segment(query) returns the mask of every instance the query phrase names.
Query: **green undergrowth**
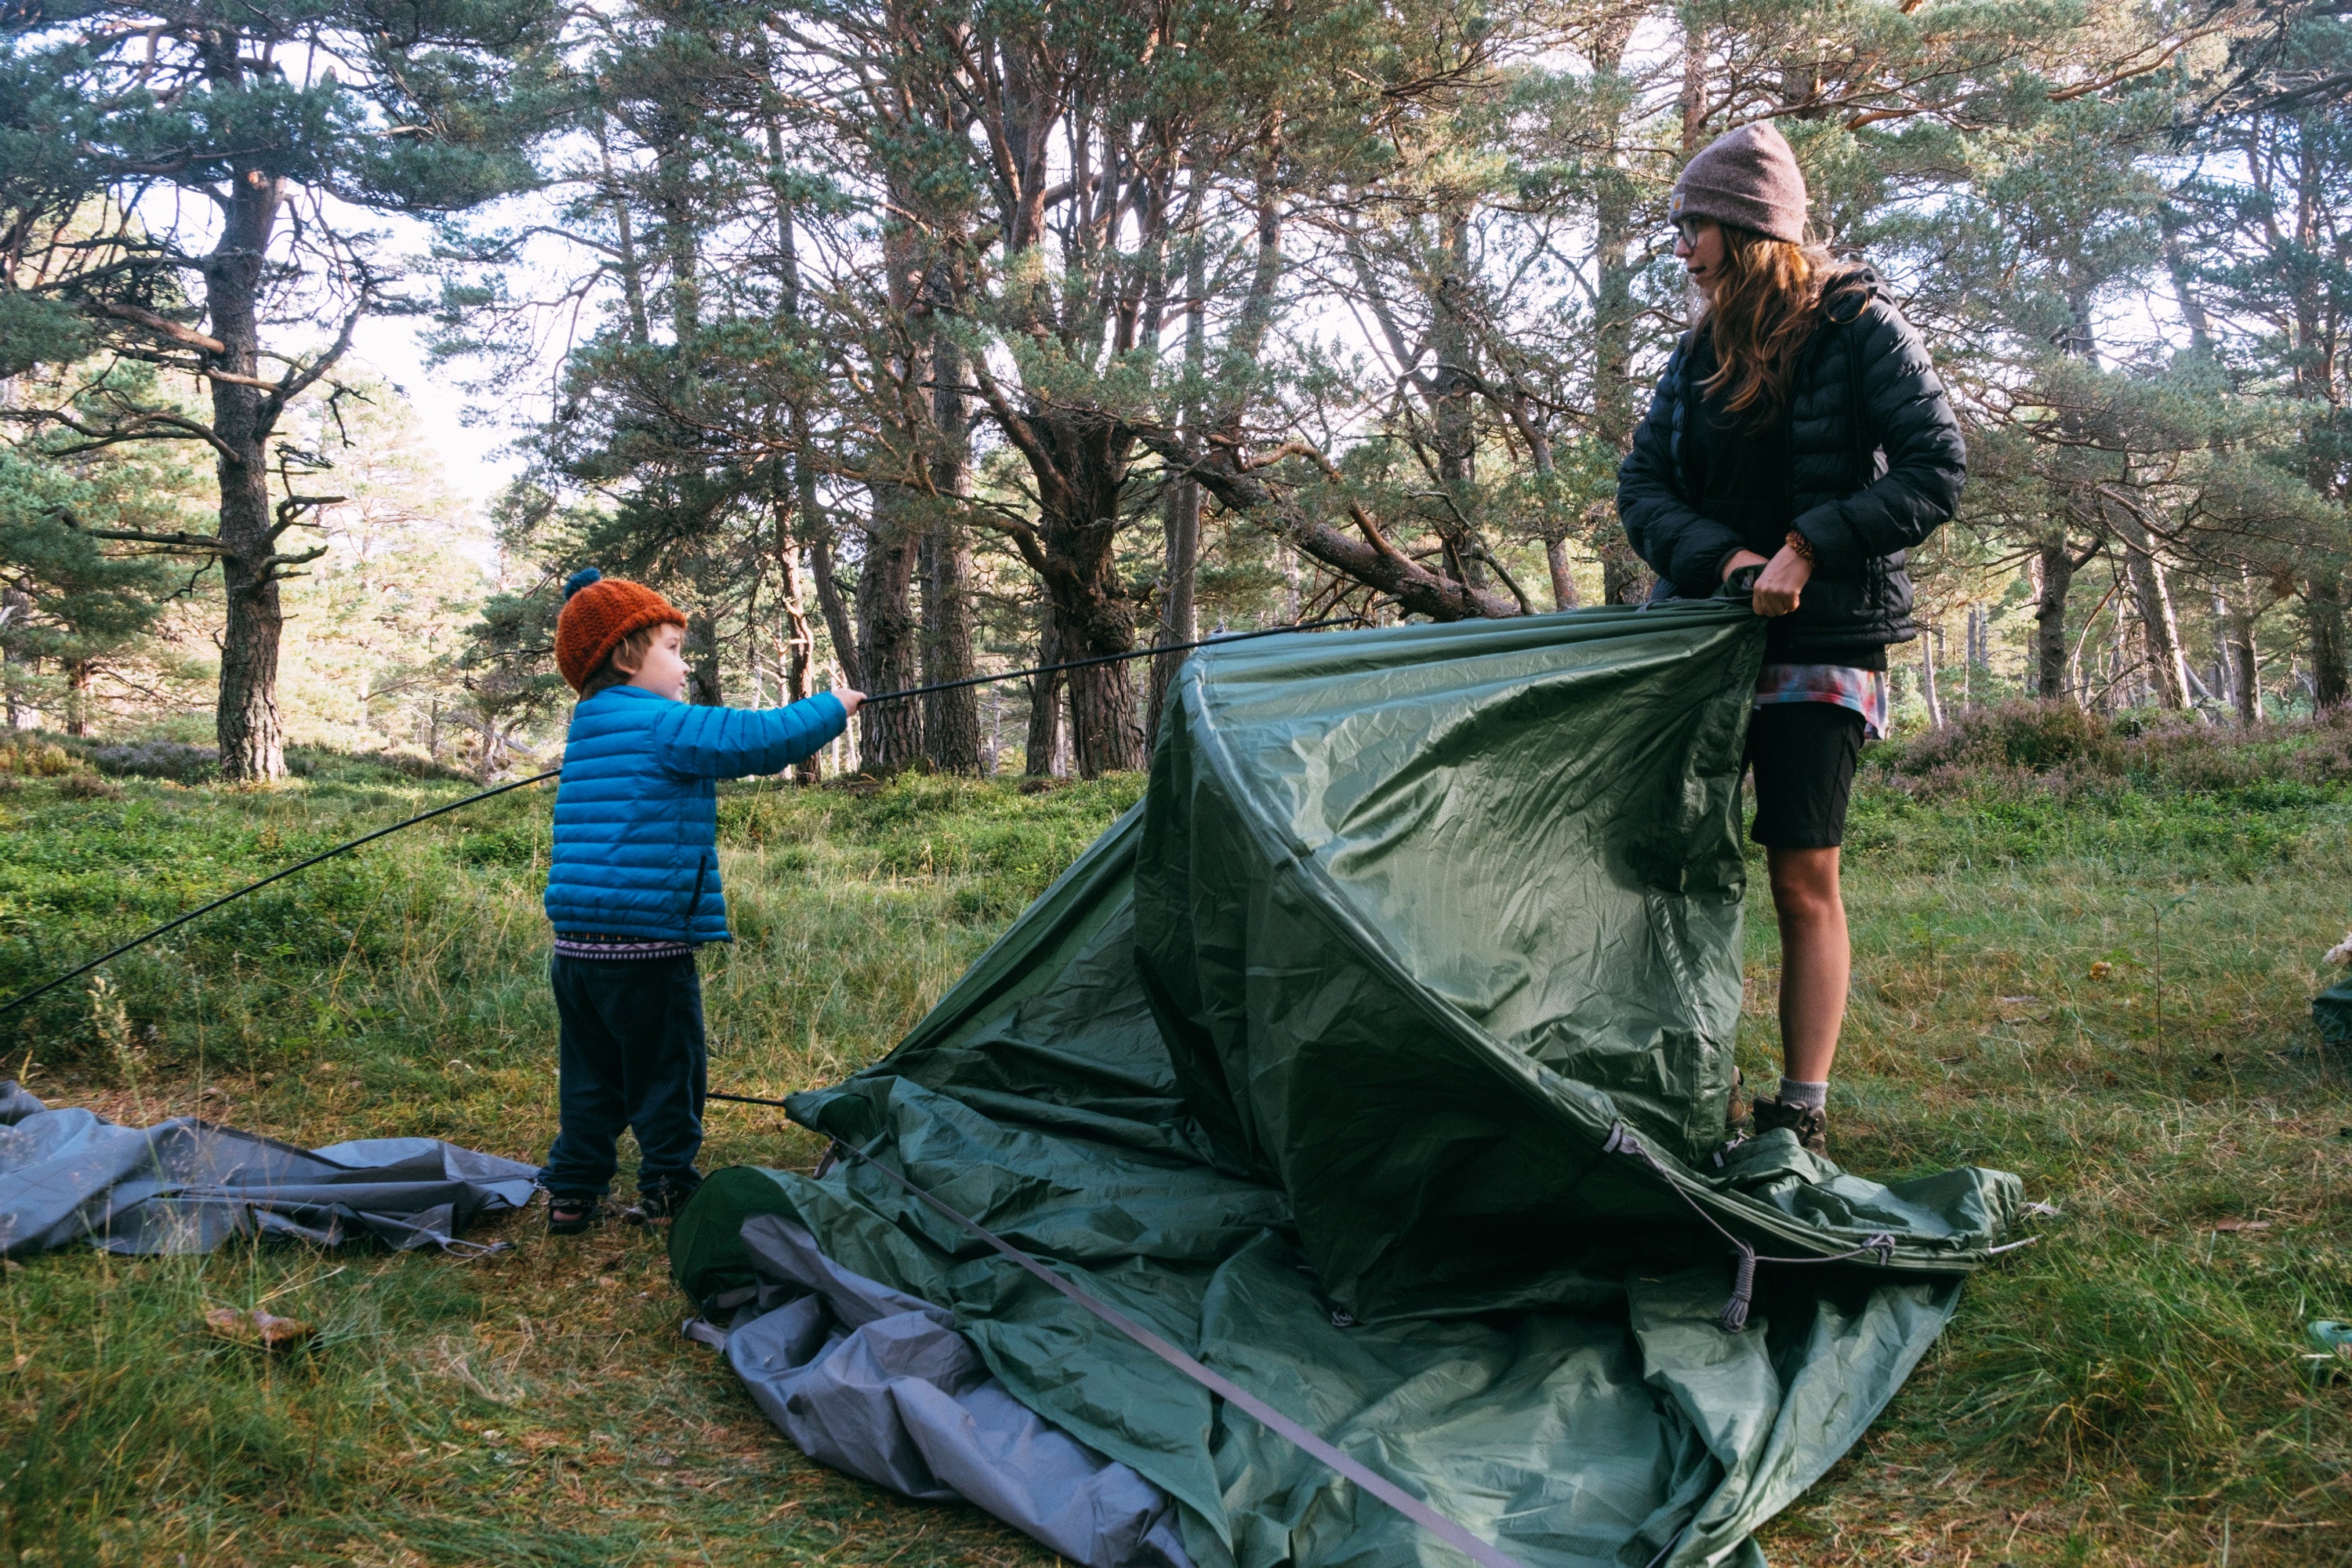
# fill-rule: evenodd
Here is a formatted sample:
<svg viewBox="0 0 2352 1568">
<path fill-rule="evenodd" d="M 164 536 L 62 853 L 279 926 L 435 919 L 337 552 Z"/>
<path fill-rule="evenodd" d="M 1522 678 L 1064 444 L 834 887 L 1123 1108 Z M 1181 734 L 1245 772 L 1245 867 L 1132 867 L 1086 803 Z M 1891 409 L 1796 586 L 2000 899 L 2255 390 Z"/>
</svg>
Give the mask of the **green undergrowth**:
<svg viewBox="0 0 2352 1568">
<path fill-rule="evenodd" d="M 1847 869 L 1857 961 L 1849 1043 L 1832 1093 L 1832 1139 L 1854 1168 L 1885 1176 L 1982 1162 L 2024 1176 L 2040 1240 L 1971 1282 L 1953 1326 L 1864 1442 L 1765 1534 L 1774 1563 L 2331 1563 L 2352 1544 L 2352 1381 L 2312 1383 L 2300 1358 L 2304 1322 L 2352 1314 L 2352 1065 L 2320 1052 L 2307 1016 L 2318 956 L 2352 921 L 2347 791 L 2307 731 L 2260 740 L 2305 759 L 2260 778 L 2166 738 L 2163 765 L 2134 774 L 2126 735 L 2060 780 L 1963 745 L 1925 769 L 1879 752 L 1858 795 Z M 0 1296 L 0 1563 L 1038 1563 L 1034 1548 L 969 1510 L 904 1503 L 806 1463 L 763 1421 L 710 1353 L 683 1341 L 657 1243 L 625 1226 L 551 1244 L 530 1218 L 484 1228 L 514 1249 L 479 1261 L 237 1245 L 206 1258 L 124 1259 L 70 1250 L 8 1268 Z M 531 1159 L 553 1131 L 552 1024 L 538 897 L 548 846 L 543 790 L 493 799 L 287 881 L 0 1021 L 1 1075 L 130 1121 L 192 1112 L 298 1142 L 419 1131 Z M 830 1081 L 884 1052 L 1043 886 L 1139 793 L 1133 777 L 1024 794 L 1013 783 L 912 778 L 878 788 L 735 786 L 722 794 L 722 858 L 739 942 L 704 963 L 717 1086 L 769 1096 Z M 10 994 L 229 887 L 475 787 L 327 756 L 284 787 L 244 792 L 118 771 L 65 757 L 0 770 L 0 989 Z M 807 1163 L 816 1147 L 765 1109 L 714 1106 L 709 1163 Z M 1751 905 L 1745 1066 L 1769 1083 L 1776 943 L 1761 899 Z M 272 1357 L 205 1334 L 205 1309 L 259 1306 L 316 1327 L 312 1347 Z"/>
</svg>

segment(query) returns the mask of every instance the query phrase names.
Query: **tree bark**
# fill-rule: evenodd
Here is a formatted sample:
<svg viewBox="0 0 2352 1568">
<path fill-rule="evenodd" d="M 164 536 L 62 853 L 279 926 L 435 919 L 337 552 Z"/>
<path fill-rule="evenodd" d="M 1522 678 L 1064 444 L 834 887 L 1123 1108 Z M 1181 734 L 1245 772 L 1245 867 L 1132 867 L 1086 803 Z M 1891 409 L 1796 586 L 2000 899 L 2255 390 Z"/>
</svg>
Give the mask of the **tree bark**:
<svg viewBox="0 0 2352 1568">
<path fill-rule="evenodd" d="M 1632 94 L 1620 91 L 1610 124 L 1610 153 L 1594 195 L 1594 265 L 1596 273 L 1591 382 L 1595 436 L 1622 458 L 1629 449 L 1634 428 L 1634 332 L 1642 310 L 1635 299 L 1634 187 L 1622 164 L 1623 136 Z M 1629 587 L 1639 596 L 1647 593 L 1647 575 L 1627 540 L 1612 498 L 1591 531 L 1591 542 L 1603 565 L 1603 604 L 1624 603 Z M 1593 56 L 1594 80 L 1617 77 L 1638 13 L 1628 9 L 1622 20 L 1604 25 Z M 1685 81 L 1703 89 L 1703 73 Z M 1696 58 L 1685 58 L 1686 69 L 1696 66 Z"/>
<path fill-rule="evenodd" d="M 1024 773 L 1032 777 L 1052 777 L 1060 739 L 1060 696 L 1063 679 L 1062 672 L 1049 671 L 1030 678 L 1031 708 L 1025 743 Z M 1055 619 L 1049 606 L 1042 617 L 1035 662 L 1042 667 L 1060 662 L 1059 643 Z"/>
<path fill-rule="evenodd" d="M 1476 376 L 1475 350 L 1464 313 L 1471 270 L 1469 210 L 1465 201 L 1446 215 L 1445 268 L 1430 289 L 1431 322 L 1430 343 L 1438 366 L 1427 381 L 1440 484 L 1452 499 L 1438 503 L 1430 519 L 1450 573 L 1475 593 L 1484 589 L 1487 578 L 1474 531 L 1465 520 L 1475 500 L 1477 433 L 1471 377 Z"/>
<path fill-rule="evenodd" d="M 2128 508 L 2116 507 L 2113 520 L 2125 546 L 2127 582 L 2141 628 L 2144 651 L 2153 679 L 2153 691 L 2160 706 L 2178 711 L 2189 707 L 2188 680 L 2174 608 L 2162 563 L 2156 557 L 2150 535 Z"/>
<path fill-rule="evenodd" d="M 702 594 L 702 582 L 698 581 L 694 609 L 689 613 L 684 649 L 690 668 L 689 700 L 697 705 L 724 706 L 722 655 L 716 615 Z"/>
<path fill-rule="evenodd" d="M 922 542 L 924 683 L 965 679 L 975 674 L 971 542 L 968 525 L 954 506 L 942 506 Z M 939 498 L 962 500 L 971 489 L 971 418 L 961 355 L 955 342 L 943 333 L 934 337 L 931 358 L 932 416 L 937 442 L 930 462 L 930 483 Z M 932 765 L 945 773 L 977 774 L 983 772 L 977 689 L 970 687 L 925 697 L 922 731 Z"/>
<path fill-rule="evenodd" d="M 842 670 L 842 682 L 853 689 L 863 688 L 846 614 L 833 577 L 829 528 L 820 512 L 815 472 L 809 459 L 810 445 L 805 402 L 794 395 L 786 408 L 790 439 L 789 495 L 778 498 L 775 547 L 790 648 L 782 662 L 790 700 L 798 700 L 808 695 L 814 659 L 814 634 L 806 616 L 792 523 L 809 542 L 810 571 Z M 778 313 L 786 334 L 797 338 L 803 322 L 794 208 L 787 173 L 782 128 L 771 105 L 764 120 L 778 256 L 779 285 Z M 795 765 L 794 777 L 812 785 L 822 778 L 821 752 Z"/>
<path fill-rule="evenodd" d="M 40 722 L 37 710 L 23 700 L 18 672 L 27 662 L 15 654 L 15 637 L 7 628 L 23 626 L 29 619 L 34 608 L 34 599 L 19 588 L 0 587 L 0 701 L 4 701 L 5 730 L 11 733 L 37 729 Z"/>
<path fill-rule="evenodd" d="M 1198 640 L 1197 589 L 1202 499 L 1200 483 L 1185 473 L 1169 481 L 1163 499 L 1163 582 L 1159 644 L 1181 645 Z M 1185 362 L 1188 374 L 1196 384 L 1205 366 L 1206 247 L 1197 236 L 1186 243 Z M 1160 731 L 1168 691 L 1185 655 L 1178 652 L 1157 655 L 1150 665 L 1149 733 L 1154 739 Z M 1196 403 L 1184 409 L 1183 446 L 1197 447 L 1202 412 Z"/>
<path fill-rule="evenodd" d="M 2332 711 L 2352 702 L 2352 673 L 2347 672 L 2347 632 L 2343 581 L 2336 574 L 2326 572 L 2311 574 L 2303 585 L 2314 704 L 2318 712 Z"/>
<path fill-rule="evenodd" d="M 1118 576 L 1115 547 L 1136 433 L 1110 416 L 1037 410 L 1023 421 L 1031 469 L 1038 483 L 1041 504 L 1035 540 L 1039 558 L 1032 562 L 1044 577 L 1061 659 L 1071 660 L 1129 653 L 1135 647 L 1134 603 Z M 1086 778 L 1142 766 L 1143 741 L 1136 688 L 1127 661 L 1096 665 L 1067 673 L 1073 746 L 1077 771 Z"/>
<path fill-rule="evenodd" d="M 832 528 L 828 520 L 812 530 L 808 544 L 812 577 L 822 615 L 845 685 L 862 691 L 870 690 L 847 603 L 838 583 L 833 552 Z"/>
<path fill-rule="evenodd" d="M 1475 591 L 1458 580 L 1428 570 L 1391 545 L 1366 514 L 1350 510 L 1360 533 L 1351 535 L 1307 512 L 1286 494 L 1266 484 L 1258 470 L 1242 469 L 1231 447 L 1216 447 L 1202 458 L 1190 456 L 1171 431 L 1147 429 L 1139 432 L 1145 444 L 1198 479 L 1203 489 L 1229 512 L 1248 515 L 1303 552 L 1394 600 L 1402 612 L 1440 621 L 1516 616 L 1520 613 L 1515 599 Z"/>
<path fill-rule="evenodd" d="M 797 549 L 788 528 L 789 512 L 780 510 L 776 524 L 776 562 L 779 573 L 779 616 L 774 657 L 786 704 L 804 700 L 810 694 L 810 680 L 814 660 L 814 634 L 807 617 Z M 821 778 L 821 763 L 814 754 L 793 766 L 794 782 L 814 784 Z"/>
<path fill-rule="evenodd" d="M 1654 580 L 1646 566 L 1633 551 L 1620 533 L 1602 552 L 1604 602 L 1612 605 L 1638 604 L 1646 598 Z"/>
<path fill-rule="evenodd" d="M 1932 728 L 1939 730 L 1945 727 L 1946 720 L 1938 689 L 1936 652 L 1936 631 L 1933 626 L 1922 627 L 1920 637 L 1922 695 Z"/>
<path fill-rule="evenodd" d="M 1578 607 L 1579 596 L 1567 552 L 1564 538 L 1555 536 L 1545 539 L 1546 561 L 1556 611 Z"/>
<path fill-rule="evenodd" d="M 2250 574 L 2242 565 L 2240 598 L 2226 605 L 2227 642 L 2231 666 L 2231 700 L 2241 724 L 2251 727 L 2263 722 L 2265 715 L 2260 679 L 2260 658 L 2256 630 L 2257 608 Z"/>
<path fill-rule="evenodd" d="M 2068 546 L 2065 530 L 2062 524 L 2042 537 L 2037 545 L 2038 587 L 2034 613 L 2035 692 L 2041 700 L 2053 700 L 2068 696 L 2067 670 L 2069 652 L 2065 616 L 2072 583 L 2080 563 Z"/>
<path fill-rule="evenodd" d="M 277 536 L 268 489 L 266 444 L 275 424 L 275 410 L 263 388 L 229 379 L 260 380 L 258 294 L 283 184 L 255 170 L 232 180 L 222 232 L 204 268 L 209 328 L 225 351 L 215 356 L 224 373 L 211 380 L 219 506 L 218 539 L 226 602 L 215 726 L 221 772 L 229 782 L 270 782 L 285 777 L 284 730 L 276 701 L 279 649 L 284 625 Z"/>
<path fill-rule="evenodd" d="M 632 342 L 644 344 L 650 342 L 649 315 L 641 264 L 635 241 L 630 204 L 612 163 L 605 131 L 605 117 L 600 114 L 593 119 L 604 178 L 604 193 L 611 208 L 616 233 L 615 268 L 622 281 L 625 312 Z"/>
<path fill-rule="evenodd" d="M 68 659 L 63 662 L 66 679 L 65 704 L 65 731 L 70 738 L 86 739 L 89 731 L 88 706 L 93 670 L 92 663 L 86 659 Z"/>
<path fill-rule="evenodd" d="M 1686 30 L 1683 42 L 1682 58 L 1683 73 L 1678 106 L 1680 112 L 1680 150 L 1685 158 L 1697 150 L 1705 138 L 1707 106 L 1707 50 L 1711 30 L 1702 25 Z"/>
<path fill-rule="evenodd" d="M 860 662 L 870 691 L 879 694 L 908 689 L 919 683 L 919 635 L 911 600 L 918 554 L 916 531 L 908 526 L 896 488 L 877 485 L 873 489 L 874 519 L 866 531 L 865 557 L 856 586 Z M 863 772 L 887 777 L 914 765 L 922 756 L 921 706 L 909 700 L 867 705 L 858 714 Z"/>
<path fill-rule="evenodd" d="M 1165 578 L 1159 641 L 1163 646 L 1179 646 L 1199 640 L 1196 589 L 1201 515 L 1201 490 L 1198 481 L 1189 477 L 1173 481 L 1168 488 L 1163 502 Z M 1156 655 L 1150 666 L 1150 732 L 1154 738 L 1159 732 L 1170 687 L 1186 655 L 1179 651 Z"/>
</svg>

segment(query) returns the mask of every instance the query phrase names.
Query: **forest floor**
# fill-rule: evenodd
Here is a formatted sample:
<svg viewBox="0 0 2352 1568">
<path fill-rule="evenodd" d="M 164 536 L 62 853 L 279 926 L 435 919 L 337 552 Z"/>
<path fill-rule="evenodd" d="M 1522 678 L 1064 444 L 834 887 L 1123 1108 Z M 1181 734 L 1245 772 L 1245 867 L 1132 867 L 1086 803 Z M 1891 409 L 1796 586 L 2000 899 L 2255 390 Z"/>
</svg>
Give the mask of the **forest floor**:
<svg viewBox="0 0 2352 1568">
<path fill-rule="evenodd" d="M 2010 1168 L 2060 1215 L 2034 1225 L 2043 1240 L 1972 1280 L 1949 1331 L 1866 1439 L 1760 1537 L 1774 1564 L 2352 1563 L 2352 1378 L 2314 1385 L 2299 1355 L 2306 1319 L 2352 1316 L 2352 1058 L 2321 1051 L 2307 1016 L 2319 955 L 2352 917 L 2352 786 L 2255 759 L 2198 777 L 2074 776 L 2063 789 L 1947 765 L 1915 794 L 1866 781 L 1848 843 L 1855 1000 L 1832 1108 L 1837 1156 L 1882 1178 L 1973 1163 Z M 6 1265 L 0 1293 L 0 1563 L 1036 1564 L 1039 1550 L 971 1509 L 909 1504 L 814 1466 L 768 1425 L 711 1352 L 681 1339 L 659 1236 L 625 1226 L 551 1241 L 537 1210 L 476 1231 L 513 1249 L 477 1260 L 235 1244 L 207 1258 L 129 1259 L 75 1249 Z M 0 1029 L 0 1076 L 131 1122 L 190 1112 L 302 1144 L 415 1132 L 533 1159 L 553 1131 L 553 1029 L 537 900 L 547 847 L 545 795 L 512 794 L 308 873 L 110 966 L 104 988 L 69 987 Z M 717 1084 L 764 1095 L 829 1082 L 882 1054 L 1004 925 L 1141 787 L 1131 777 L 1024 795 L 1013 784 L 909 779 L 879 790 L 740 788 L 722 799 L 722 862 L 740 941 L 704 967 Z M 0 784 L 0 994 L 224 889 L 468 788 L 331 758 L 286 787 L 243 792 L 97 775 L 20 752 Z M 713 1106 L 707 1163 L 812 1164 L 815 1141 L 762 1109 Z M 1771 1081 L 1775 931 L 1760 908 L 1750 921 L 1743 1061 L 1751 1081 Z M 273 1358 L 201 1332 L 204 1310 L 263 1306 L 320 1328 L 312 1349 Z"/>
</svg>

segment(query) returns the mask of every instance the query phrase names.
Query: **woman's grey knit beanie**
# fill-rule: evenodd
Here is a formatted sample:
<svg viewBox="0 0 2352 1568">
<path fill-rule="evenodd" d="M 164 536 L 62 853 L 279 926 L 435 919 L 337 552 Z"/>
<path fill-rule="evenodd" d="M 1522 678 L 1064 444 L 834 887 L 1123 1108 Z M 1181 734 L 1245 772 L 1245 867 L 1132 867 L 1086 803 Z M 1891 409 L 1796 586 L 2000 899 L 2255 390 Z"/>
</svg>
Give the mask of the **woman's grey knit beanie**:
<svg viewBox="0 0 2352 1568">
<path fill-rule="evenodd" d="M 1725 133 L 1699 152 L 1687 163 L 1670 195 L 1669 218 L 1705 217 L 1754 230 L 1774 239 L 1802 244 L 1805 236 L 1809 199 L 1804 180 L 1787 140 L 1769 122 L 1756 122 Z"/>
</svg>

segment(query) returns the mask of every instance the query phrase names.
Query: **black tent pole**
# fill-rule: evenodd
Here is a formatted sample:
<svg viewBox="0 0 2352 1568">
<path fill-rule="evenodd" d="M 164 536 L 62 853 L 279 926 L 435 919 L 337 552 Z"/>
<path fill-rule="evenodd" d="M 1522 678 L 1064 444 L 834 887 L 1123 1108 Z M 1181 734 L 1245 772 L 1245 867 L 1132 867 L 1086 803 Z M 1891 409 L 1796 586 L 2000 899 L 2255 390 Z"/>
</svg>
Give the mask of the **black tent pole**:
<svg viewBox="0 0 2352 1568">
<path fill-rule="evenodd" d="M 101 965 L 209 912 L 293 874 L 406 828 L 487 799 L 560 776 L 560 768 L 488 789 L 377 830 L 310 858 L 215 900 L 152 929 L 82 964 L 0 1004 L 0 1014 L 5 1014 Z M 938 692 L 1283 634 L 1313 630 L 1359 621 L 1352 616 L 1248 632 L 1223 635 L 1174 645 L 1162 645 L 1055 664 L 931 684 L 866 697 L 867 704 L 902 700 Z"/>
<path fill-rule="evenodd" d="M 149 931 L 85 963 L 0 1005 L 0 1013 L 8 1012 L 102 964 L 206 913 L 303 869 L 410 826 L 490 797 L 557 777 L 558 769 L 486 790 L 380 829 L 297 863 L 211 901 Z"/>
</svg>

